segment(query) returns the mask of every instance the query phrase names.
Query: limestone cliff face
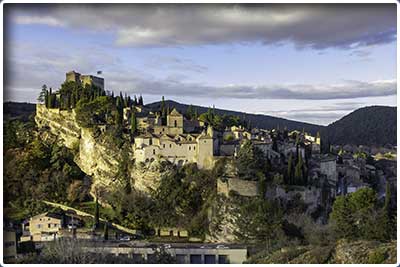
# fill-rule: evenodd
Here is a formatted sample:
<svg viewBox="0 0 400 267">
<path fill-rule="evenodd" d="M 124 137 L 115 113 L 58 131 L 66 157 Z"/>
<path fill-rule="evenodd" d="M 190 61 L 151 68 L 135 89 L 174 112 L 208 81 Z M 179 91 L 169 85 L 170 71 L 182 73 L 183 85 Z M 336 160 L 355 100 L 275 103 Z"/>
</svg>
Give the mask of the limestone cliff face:
<svg viewBox="0 0 400 267">
<path fill-rule="evenodd" d="M 80 137 L 80 129 L 75 120 L 75 116 L 73 112 L 61 111 L 57 109 L 47 109 L 43 104 L 36 104 L 36 112 L 35 121 L 39 128 L 47 127 L 51 133 L 55 135 L 61 139 L 66 147 L 73 149 L 74 145 L 78 144 Z"/>
<path fill-rule="evenodd" d="M 118 154 L 118 150 L 112 150 L 97 142 L 93 136 L 91 130 L 82 128 L 81 131 L 81 136 L 79 146 L 79 155 L 76 159 L 76 162 L 83 172 L 93 177 L 93 183 L 95 188 L 99 187 L 102 188 L 115 188 L 123 186 L 121 182 L 117 178 L 116 180 L 119 164 L 120 155 Z"/>
<path fill-rule="evenodd" d="M 238 227 L 235 222 L 236 219 L 235 206 L 230 199 L 222 195 L 219 195 L 214 205 L 209 211 L 209 218 L 210 222 L 209 227 L 209 234 L 206 235 L 205 242 L 220 243 L 233 243 L 237 241 L 237 239 L 235 235 L 235 231 L 238 231 Z"/>
<path fill-rule="evenodd" d="M 113 191 L 124 187 L 124 182 L 117 178 L 118 169 L 121 162 L 121 149 L 116 148 L 99 141 L 93 134 L 92 130 L 79 127 L 76 122 L 74 112 L 60 111 L 57 109 L 48 109 L 43 105 L 37 105 L 37 111 L 35 120 L 39 128 L 44 129 L 47 134 L 50 134 L 67 147 L 75 151 L 79 151 L 75 156 L 75 161 L 82 171 L 93 178 L 92 185 L 92 194 L 96 188 L 102 192 Z M 159 166 L 157 161 L 147 164 L 134 164 L 132 159 L 132 163 L 128 162 L 128 168 L 130 177 L 126 177 L 130 180 L 133 189 L 142 191 L 148 193 L 158 187 L 161 175 Z M 128 151 L 129 156 L 133 154 L 133 151 Z"/>
</svg>

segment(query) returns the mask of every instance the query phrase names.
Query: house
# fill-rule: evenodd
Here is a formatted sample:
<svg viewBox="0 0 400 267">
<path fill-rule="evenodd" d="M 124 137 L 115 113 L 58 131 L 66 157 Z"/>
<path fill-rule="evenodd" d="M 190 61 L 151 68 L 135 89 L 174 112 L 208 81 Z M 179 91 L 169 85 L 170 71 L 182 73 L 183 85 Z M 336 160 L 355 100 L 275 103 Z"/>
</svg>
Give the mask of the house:
<svg viewBox="0 0 400 267">
<path fill-rule="evenodd" d="M 3 231 L 3 258 L 5 262 L 10 262 L 17 257 L 17 248 L 16 235 L 16 231 L 12 229 L 6 228 Z"/>
<path fill-rule="evenodd" d="M 324 155 L 320 160 L 320 168 L 321 174 L 326 175 L 327 178 L 330 184 L 335 185 L 337 185 L 336 184 L 338 180 L 337 168 L 336 161 L 336 157 L 331 155 Z"/>
<path fill-rule="evenodd" d="M 47 212 L 31 217 L 29 221 L 25 220 L 22 226 L 23 236 L 21 237 L 21 241 L 51 241 L 56 239 L 61 236 L 61 230 L 64 225 L 64 216 L 61 214 L 49 212 Z"/>
</svg>

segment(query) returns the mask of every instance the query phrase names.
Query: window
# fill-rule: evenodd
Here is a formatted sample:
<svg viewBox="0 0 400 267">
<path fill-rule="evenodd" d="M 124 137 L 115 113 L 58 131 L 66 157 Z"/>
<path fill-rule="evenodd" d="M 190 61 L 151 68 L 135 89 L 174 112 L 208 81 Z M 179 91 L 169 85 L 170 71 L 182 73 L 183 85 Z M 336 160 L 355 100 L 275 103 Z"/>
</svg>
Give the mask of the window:
<svg viewBox="0 0 400 267">
<path fill-rule="evenodd" d="M 165 148 L 165 144 L 163 144 L 163 148 Z"/>
<path fill-rule="evenodd" d="M 192 141 L 192 139 L 193 138 L 189 137 L 189 141 Z"/>
<path fill-rule="evenodd" d="M 51 224 L 48 224 L 48 228 L 51 228 Z"/>
<path fill-rule="evenodd" d="M 174 123 L 174 127 L 177 127 L 177 121 L 175 119 Z"/>
<path fill-rule="evenodd" d="M 41 224 L 37 224 L 37 228 L 41 229 L 39 228 L 41 228 Z"/>
<path fill-rule="evenodd" d="M 4 242 L 4 246 L 6 247 L 10 247 L 15 245 L 15 242 L 13 241 L 7 241 L 9 242 Z"/>
<path fill-rule="evenodd" d="M 172 144 L 171 143 L 169 147 L 172 148 Z"/>
<path fill-rule="evenodd" d="M 193 146 L 193 150 L 195 150 L 195 146 Z"/>
<path fill-rule="evenodd" d="M 152 138 L 150 138 L 149 141 L 149 145 L 152 145 L 153 141 L 152 143 Z"/>
<path fill-rule="evenodd" d="M 191 151 L 191 146 L 189 146 L 189 151 Z"/>
<path fill-rule="evenodd" d="M 155 155 L 155 149 L 153 149 L 153 155 Z"/>
</svg>

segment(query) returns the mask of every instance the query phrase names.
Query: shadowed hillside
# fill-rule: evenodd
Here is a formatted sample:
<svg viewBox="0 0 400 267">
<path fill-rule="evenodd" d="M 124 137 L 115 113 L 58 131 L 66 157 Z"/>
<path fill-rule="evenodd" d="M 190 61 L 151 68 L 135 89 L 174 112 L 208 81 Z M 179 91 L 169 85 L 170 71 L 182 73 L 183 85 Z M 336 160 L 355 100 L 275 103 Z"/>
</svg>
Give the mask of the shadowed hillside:
<svg viewBox="0 0 400 267">
<path fill-rule="evenodd" d="M 337 121 L 327 126 L 326 131 L 332 144 L 344 144 L 367 145 L 382 145 L 389 144 L 396 145 L 396 131 L 397 123 L 396 121 L 397 107 L 378 106 L 371 106 L 369 107 L 364 107 L 356 110 Z"/>
</svg>

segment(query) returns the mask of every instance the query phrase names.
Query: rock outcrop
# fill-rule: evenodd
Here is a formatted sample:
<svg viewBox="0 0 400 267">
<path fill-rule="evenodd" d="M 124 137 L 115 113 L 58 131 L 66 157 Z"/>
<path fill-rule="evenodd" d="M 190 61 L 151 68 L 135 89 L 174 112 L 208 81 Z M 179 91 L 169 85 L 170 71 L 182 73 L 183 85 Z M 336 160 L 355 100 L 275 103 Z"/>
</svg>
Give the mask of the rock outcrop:
<svg viewBox="0 0 400 267">
<path fill-rule="evenodd" d="M 47 109 L 44 105 L 38 104 L 35 120 L 39 129 L 45 130 L 44 135 L 50 140 L 56 140 L 75 152 L 75 162 L 80 167 L 83 172 L 92 177 L 92 195 L 96 189 L 102 192 L 107 192 L 122 189 L 125 185 L 124 181 L 118 178 L 118 173 L 122 158 L 122 150 L 105 143 L 95 137 L 92 129 L 80 128 L 76 121 L 74 110 L 70 111 L 64 111 L 57 109 Z M 135 164 L 132 158 L 133 151 L 127 151 L 129 156 L 128 163 L 128 172 L 130 183 L 133 189 L 149 193 L 157 188 L 162 175 L 158 161 L 156 161 L 146 164 Z"/>
</svg>

